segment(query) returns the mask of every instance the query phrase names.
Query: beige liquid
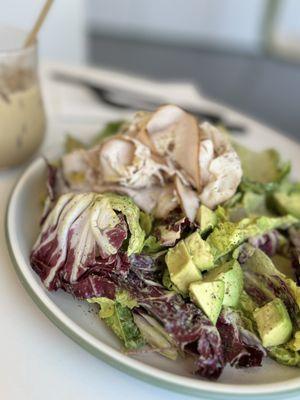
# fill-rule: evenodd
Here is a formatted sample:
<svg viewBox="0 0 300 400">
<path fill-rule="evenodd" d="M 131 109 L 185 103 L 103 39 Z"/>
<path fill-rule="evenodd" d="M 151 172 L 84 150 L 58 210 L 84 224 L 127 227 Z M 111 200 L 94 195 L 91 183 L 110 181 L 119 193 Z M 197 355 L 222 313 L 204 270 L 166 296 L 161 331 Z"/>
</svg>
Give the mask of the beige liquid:
<svg viewBox="0 0 300 400">
<path fill-rule="evenodd" d="M 3 168 L 19 164 L 29 158 L 38 148 L 43 138 L 45 129 L 45 118 L 42 100 L 39 88 L 37 84 L 33 84 L 30 86 L 7 94 L 0 94 L 0 168 Z"/>
</svg>

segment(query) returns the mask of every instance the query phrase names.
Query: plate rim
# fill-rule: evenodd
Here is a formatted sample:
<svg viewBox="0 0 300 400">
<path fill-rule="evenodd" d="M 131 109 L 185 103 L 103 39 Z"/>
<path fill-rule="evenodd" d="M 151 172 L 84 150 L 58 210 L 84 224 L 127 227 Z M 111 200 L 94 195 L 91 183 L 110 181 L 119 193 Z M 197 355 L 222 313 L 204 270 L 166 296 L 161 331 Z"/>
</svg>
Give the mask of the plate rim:
<svg viewBox="0 0 300 400">
<path fill-rule="evenodd" d="M 23 260 L 22 254 L 20 251 L 21 258 L 18 257 L 12 243 L 14 234 L 11 230 L 11 220 L 15 210 L 14 206 L 23 187 L 28 178 L 41 167 L 45 159 L 43 156 L 39 156 L 29 164 L 17 180 L 10 193 L 6 207 L 5 218 L 5 233 L 9 254 L 16 273 L 23 286 L 42 312 L 65 334 L 75 342 L 93 355 L 116 368 L 134 377 L 141 379 L 146 382 L 157 385 L 163 388 L 176 391 L 180 393 L 188 394 L 196 396 L 215 396 L 215 398 L 224 398 L 224 395 L 233 398 L 237 398 L 242 395 L 246 397 L 259 396 L 263 397 L 264 399 L 277 397 L 282 395 L 299 393 L 300 385 L 300 378 L 293 378 L 281 383 L 255 384 L 250 385 L 240 385 L 197 380 L 171 373 L 148 365 L 140 361 L 133 359 L 126 355 L 95 338 L 74 322 L 56 305 L 49 298 L 46 293 L 42 293 L 42 287 L 32 278 L 26 276 L 26 269 L 31 272 L 30 265 Z M 97 346 L 94 342 L 99 342 Z"/>
</svg>

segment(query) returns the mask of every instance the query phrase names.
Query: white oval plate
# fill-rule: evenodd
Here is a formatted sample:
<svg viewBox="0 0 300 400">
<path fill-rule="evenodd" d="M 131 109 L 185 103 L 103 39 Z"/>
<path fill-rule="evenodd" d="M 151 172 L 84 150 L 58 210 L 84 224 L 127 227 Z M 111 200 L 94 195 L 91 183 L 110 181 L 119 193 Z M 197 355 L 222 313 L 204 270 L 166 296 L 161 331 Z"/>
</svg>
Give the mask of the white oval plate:
<svg viewBox="0 0 300 400">
<path fill-rule="evenodd" d="M 96 356 L 124 371 L 142 379 L 178 391 L 213 398 L 234 398 L 243 395 L 267 398 L 271 396 L 281 397 L 293 393 L 300 388 L 299 369 L 281 366 L 268 359 L 264 363 L 264 367 L 245 370 L 238 370 L 227 367 L 218 382 L 211 382 L 192 375 L 192 366 L 187 360 L 181 360 L 174 362 L 155 354 L 150 354 L 135 356 L 130 356 L 123 353 L 119 342 L 115 337 L 91 310 L 91 306 L 85 302 L 77 301 L 71 296 L 61 291 L 50 293 L 43 286 L 38 277 L 31 268 L 29 262 L 30 251 L 39 230 L 41 192 L 45 189 L 46 170 L 43 158 L 38 158 L 26 169 L 13 190 L 7 210 L 6 227 L 8 245 L 18 276 L 33 299 L 41 309 L 59 328 L 80 345 Z M 286 138 L 248 118 L 243 121 L 251 127 L 251 134 L 245 136 L 243 141 L 255 148 L 263 148 L 271 144 L 278 148 L 284 157 L 292 158 L 294 170 L 299 171 L 300 164 L 299 155 L 300 145 Z"/>
</svg>

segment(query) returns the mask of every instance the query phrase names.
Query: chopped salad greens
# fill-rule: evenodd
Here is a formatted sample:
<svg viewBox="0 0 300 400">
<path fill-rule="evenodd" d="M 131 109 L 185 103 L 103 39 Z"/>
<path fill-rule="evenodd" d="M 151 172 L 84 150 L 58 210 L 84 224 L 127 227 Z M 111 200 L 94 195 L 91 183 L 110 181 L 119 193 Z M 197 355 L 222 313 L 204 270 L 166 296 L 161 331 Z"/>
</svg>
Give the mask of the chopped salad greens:
<svg viewBox="0 0 300 400">
<path fill-rule="evenodd" d="M 110 124 L 88 145 L 68 135 L 66 141 L 66 151 L 58 163 L 49 166 L 48 194 L 39 234 L 30 256 L 31 265 L 48 290 L 63 290 L 78 298 L 98 305 L 100 318 L 120 340 L 127 352 L 154 351 L 175 361 L 178 357 L 189 356 L 194 358 L 194 373 L 209 379 L 218 379 L 226 365 L 236 368 L 260 367 L 267 355 L 283 365 L 300 367 L 300 184 L 289 180 L 290 163 L 283 163 L 275 149 L 257 153 L 231 141 L 222 131 L 206 122 L 199 123 L 193 116 L 173 105 L 165 105 L 152 113 L 138 112 L 131 122 L 118 121 Z"/>
</svg>

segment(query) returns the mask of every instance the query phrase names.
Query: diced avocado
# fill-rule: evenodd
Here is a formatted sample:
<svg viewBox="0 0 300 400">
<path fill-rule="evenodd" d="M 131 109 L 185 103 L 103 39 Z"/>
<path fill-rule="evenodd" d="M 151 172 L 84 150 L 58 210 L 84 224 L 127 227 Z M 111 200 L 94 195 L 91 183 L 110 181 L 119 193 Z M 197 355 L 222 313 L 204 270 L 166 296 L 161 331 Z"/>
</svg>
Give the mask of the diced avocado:
<svg viewBox="0 0 300 400">
<path fill-rule="evenodd" d="M 201 273 L 194 263 L 186 247 L 185 243 L 182 239 L 176 246 L 168 250 L 165 259 L 170 275 L 170 279 L 174 284 L 183 294 L 187 294 L 190 283 L 201 279 L 202 277 Z"/>
<path fill-rule="evenodd" d="M 164 287 L 171 291 L 173 291 L 179 293 L 180 293 L 178 289 L 171 280 L 170 278 L 170 274 L 168 268 L 165 268 L 165 269 L 162 276 L 162 283 Z"/>
<path fill-rule="evenodd" d="M 214 325 L 217 320 L 221 310 L 223 302 L 225 289 L 225 285 L 223 281 L 218 280 L 210 282 L 199 281 L 191 283 L 189 287 L 189 291 L 191 300 L 200 308 L 201 308 Z"/>
<path fill-rule="evenodd" d="M 201 205 L 197 211 L 196 220 L 200 227 L 200 231 L 201 235 L 202 235 L 210 231 L 216 226 L 217 222 L 217 217 L 214 211 L 203 205 Z"/>
<path fill-rule="evenodd" d="M 200 234 L 196 231 L 185 239 L 184 240 L 186 247 L 195 265 L 202 271 L 210 269 L 214 266 L 214 259 L 212 253 L 211 253 L 209 244 L 201 238 Z"/>
<path fill-rule="evenodd" d="M 300 218 L 300 192 L 296 192 L 289 194 L 282 192 L 276 192 L 278 193 L 274 193 L 273 197 L 275 204 L 276 207 L 279 212 L 283 214 L 290 214 L 296 217 L 296 218 Z"/>
<path fill-rule="evenodd" d="M 263 347 L 277 346 L 286 343 L 290 338 L 293 330 L 291 321 L 289 315 L 283 302 L 279 298 L 275 298 L 275 299 L 261 307 L 256 309 L 253 315 L 256 322 L 258 331 L 262 341 Z"/>
<path fill-rule="evenodd" d="M 208 272 L 205 276 L 204 281 L 212 281 L 219 280 L 223 281 L 225 285 L 225 289 L 223 303 L 224 306 L 235 307 L 238 305 L 240 296 L 242 292 L 243 288 L 243 273 L 239 264 L 236 260 L 232 260 Z"/>
</svg>

